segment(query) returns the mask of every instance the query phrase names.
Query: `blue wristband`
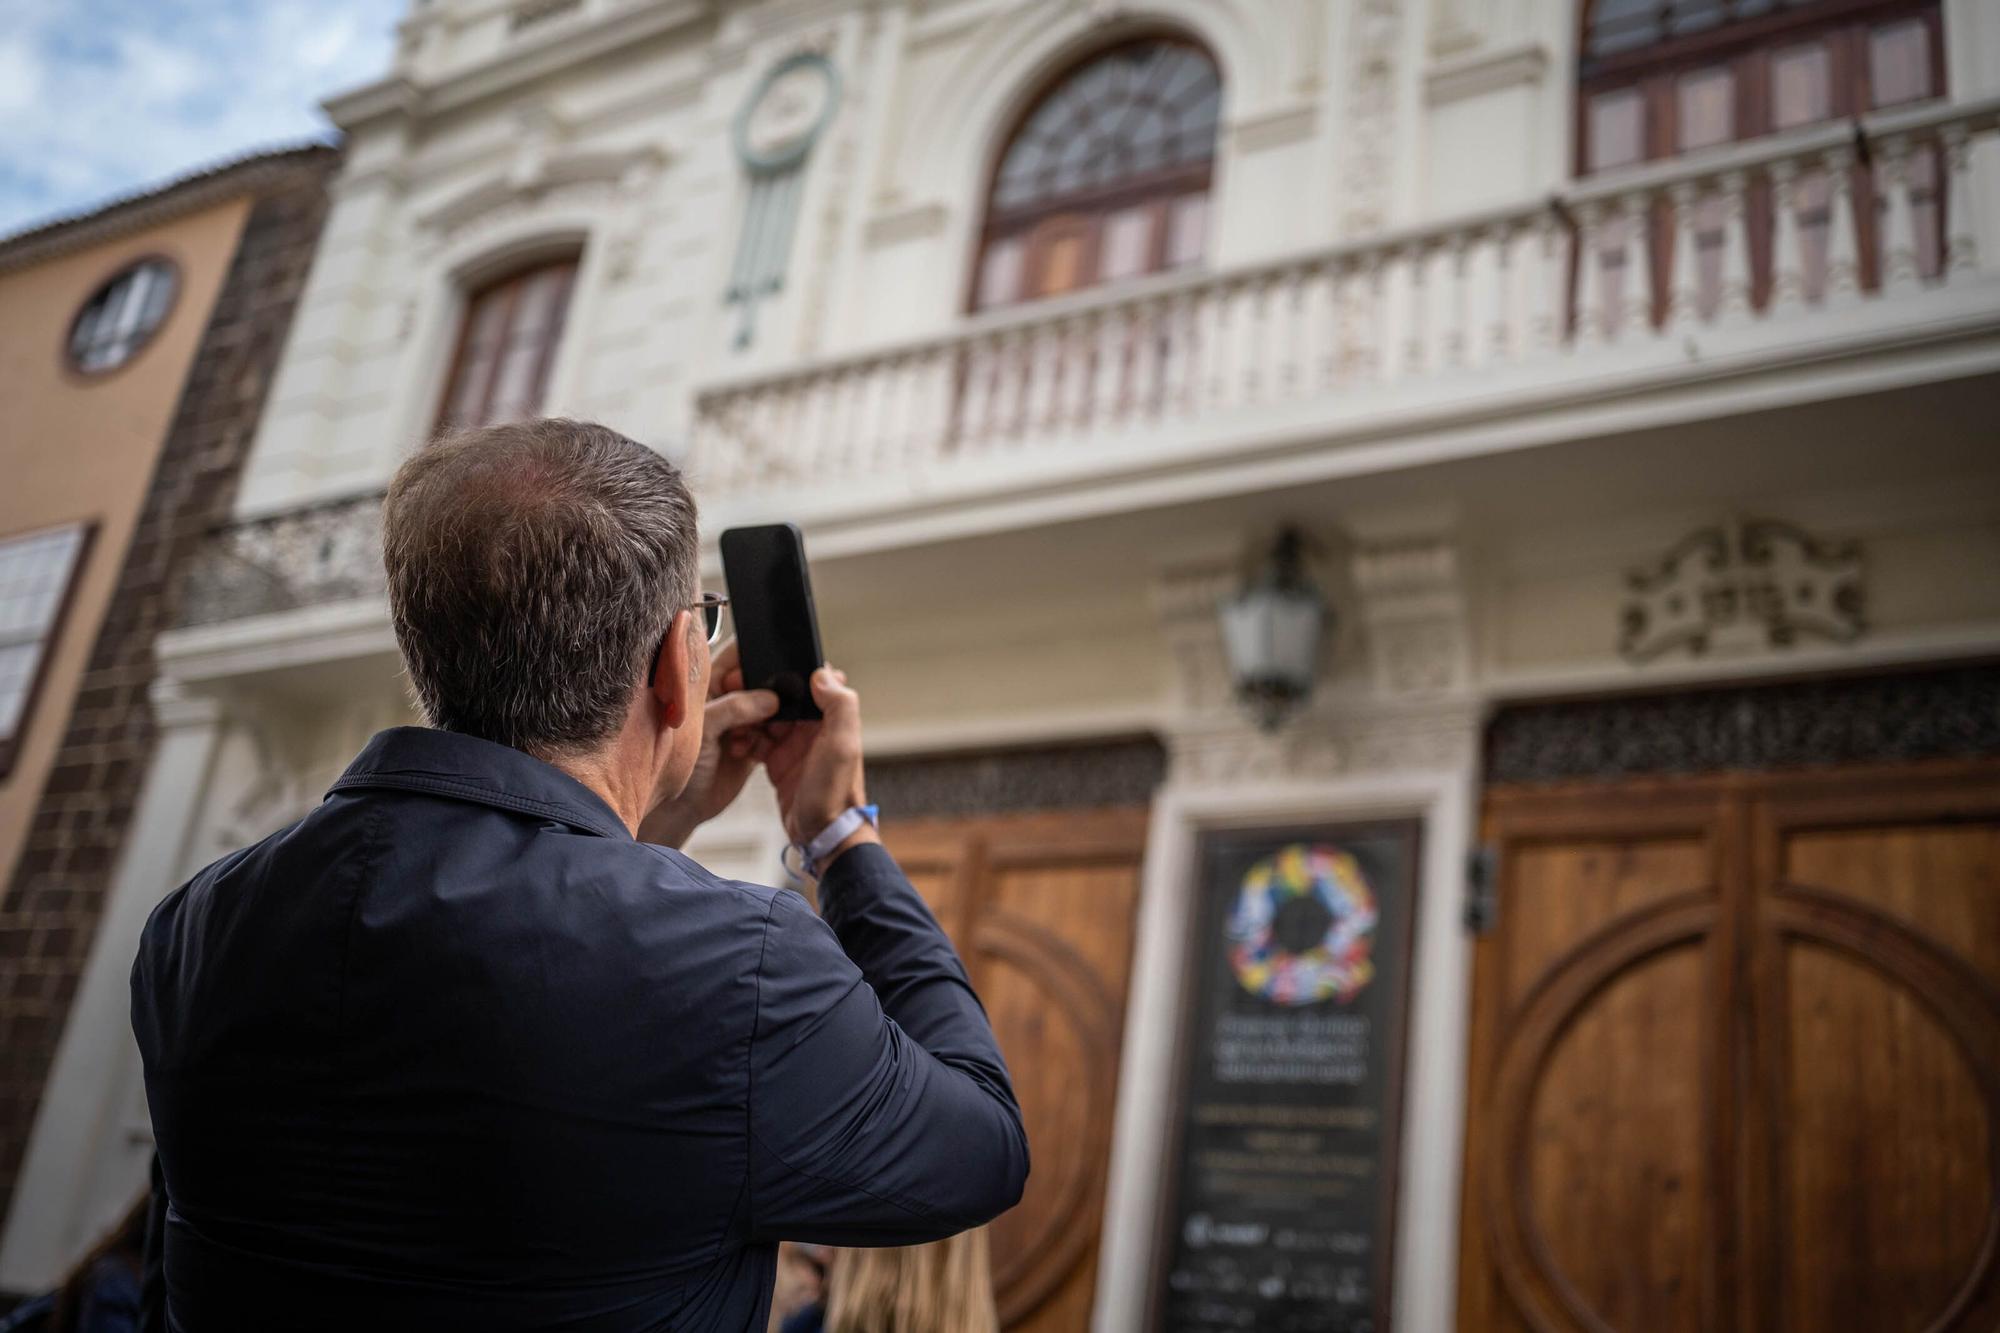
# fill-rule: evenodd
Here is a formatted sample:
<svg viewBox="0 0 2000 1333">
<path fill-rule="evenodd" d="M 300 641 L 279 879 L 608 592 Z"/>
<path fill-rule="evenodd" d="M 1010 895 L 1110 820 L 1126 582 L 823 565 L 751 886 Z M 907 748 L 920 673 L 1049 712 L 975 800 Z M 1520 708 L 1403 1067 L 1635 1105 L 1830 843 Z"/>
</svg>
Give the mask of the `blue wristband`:
<svg viewBox="0 0 2000 1333">
<path fill-rule="evenodd" d="M 805 844 L 795 844 L 805 874 L 816 879 L 820 877 L 821 861 L 865 823 L 872 826 L 878 826 L 879 806 L 871 805 L 850 807 L 839 815 L 821 832 Z"/>
</svg>

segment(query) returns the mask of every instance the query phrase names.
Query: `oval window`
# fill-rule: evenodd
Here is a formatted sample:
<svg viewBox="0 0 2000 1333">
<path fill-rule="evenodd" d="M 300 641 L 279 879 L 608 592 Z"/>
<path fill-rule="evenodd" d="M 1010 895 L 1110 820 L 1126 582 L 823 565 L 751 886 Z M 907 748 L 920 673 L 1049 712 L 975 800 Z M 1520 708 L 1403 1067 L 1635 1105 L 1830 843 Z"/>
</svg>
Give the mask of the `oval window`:
<svg viewBox="0 0 2000 1333">
<path fill-rule="evenodd" d="M 166 258 L 145 258 L 123 269 L 101 285 L 80 310 L 70 330 L 67 347 L 69 361 L 76 370 L 90 374 L 108 373 L 124 365 L 147 343 L 165 319 L 178 292 L 178 268 Z"/>
</svg>

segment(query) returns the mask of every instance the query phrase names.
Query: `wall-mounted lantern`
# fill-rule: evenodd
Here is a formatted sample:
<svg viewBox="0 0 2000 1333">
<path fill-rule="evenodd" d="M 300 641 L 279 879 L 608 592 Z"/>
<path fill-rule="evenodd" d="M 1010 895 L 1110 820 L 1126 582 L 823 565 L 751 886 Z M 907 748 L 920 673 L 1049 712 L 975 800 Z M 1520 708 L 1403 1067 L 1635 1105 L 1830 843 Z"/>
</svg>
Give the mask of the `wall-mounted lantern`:
<svg viewBox="0 0 2000 1333">
<path fill-rule="evenodd" d="M 1273 730 L 1308 700 L 1316 678 L 1321 643 L 1329 618 L 1323 595 L 1304 570 L 1304 539 L 1295 528 L 1283 529 L 1263 566 L 1239 593 L 1221 603 L 1220 614 L 1223 646 L 1238 697 L 1252 710 L 1264 730 Z"/>
</svg>

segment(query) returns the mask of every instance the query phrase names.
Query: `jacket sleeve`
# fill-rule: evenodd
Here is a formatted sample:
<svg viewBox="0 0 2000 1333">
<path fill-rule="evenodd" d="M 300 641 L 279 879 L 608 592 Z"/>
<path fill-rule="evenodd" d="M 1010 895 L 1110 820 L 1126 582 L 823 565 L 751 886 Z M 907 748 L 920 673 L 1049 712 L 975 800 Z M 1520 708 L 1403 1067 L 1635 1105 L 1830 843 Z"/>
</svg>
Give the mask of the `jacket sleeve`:
<svg viewBox="0 0 2000 1333">
<path fill-rule="evenodd" d="M 748 1219 L 753 1240 L 785 1239 L 841 1245 L 901 1245 L 935 1240 L 986 1222 L 1019 1201 L 1029 1166 L 1022 1119 L 994 1035 L 957 956 L 925 904 L 883 848 L 862 844 L 839 857 L 821 883 L 822 921 L 797 894 L 779 893 L 767 917 L 750 1062 Z"/>
</svg>

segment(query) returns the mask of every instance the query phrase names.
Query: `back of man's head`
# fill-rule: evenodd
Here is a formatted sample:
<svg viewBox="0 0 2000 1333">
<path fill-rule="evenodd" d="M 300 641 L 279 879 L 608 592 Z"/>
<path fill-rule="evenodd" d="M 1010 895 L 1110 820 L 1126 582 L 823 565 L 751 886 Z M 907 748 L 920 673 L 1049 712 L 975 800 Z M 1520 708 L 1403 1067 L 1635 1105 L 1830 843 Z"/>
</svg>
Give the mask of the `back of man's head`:
<svg viewBox="0 0 2000 1333">
<path fill-rule="evenodd" d="M 646 447 L 600 425 L 552 418 L 465 431 L 428 445 L 402 465 L 388 489 L 384 513 L 384 554 L 394 628 L 419 706 L 432 726 L 506 744 L 543 758 L 578 756 L 596 751 L 618 730 L 649 661 L 675 614 L 698 596 L 697 507 L 676 467 Z"/>
</svg>

